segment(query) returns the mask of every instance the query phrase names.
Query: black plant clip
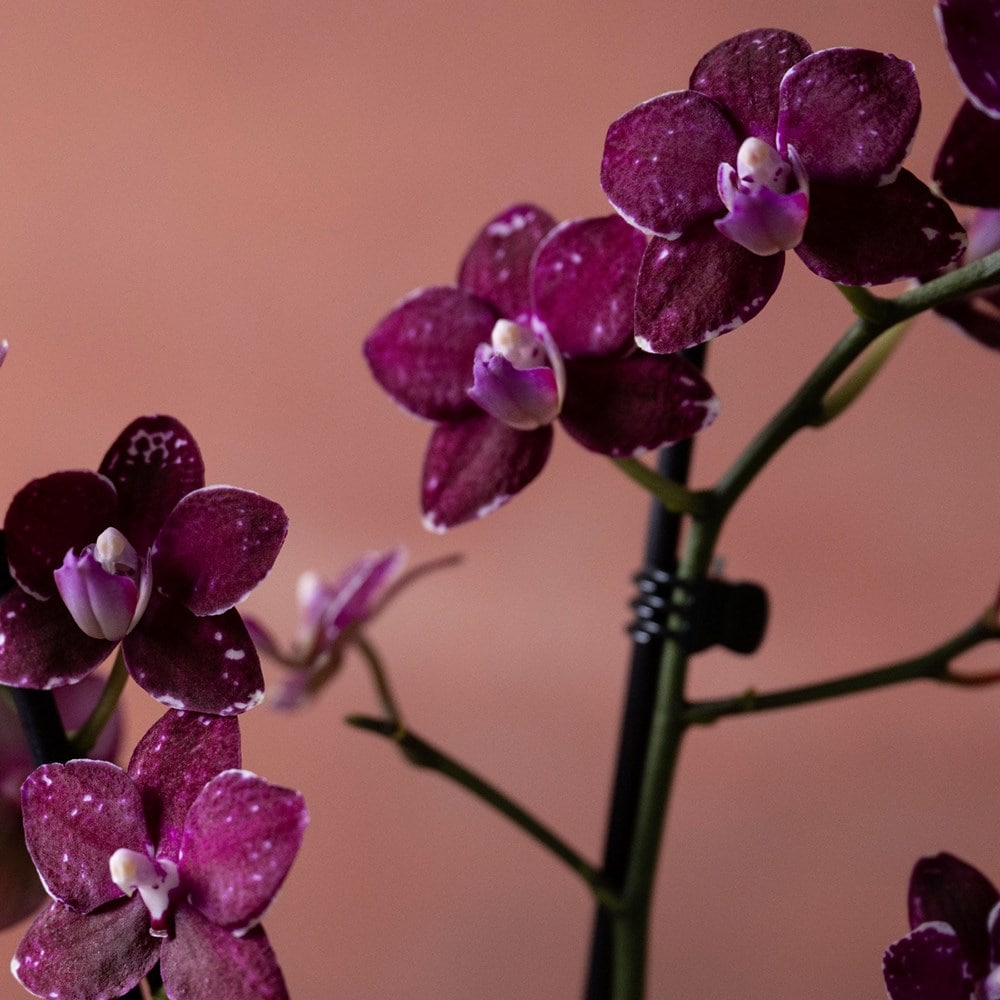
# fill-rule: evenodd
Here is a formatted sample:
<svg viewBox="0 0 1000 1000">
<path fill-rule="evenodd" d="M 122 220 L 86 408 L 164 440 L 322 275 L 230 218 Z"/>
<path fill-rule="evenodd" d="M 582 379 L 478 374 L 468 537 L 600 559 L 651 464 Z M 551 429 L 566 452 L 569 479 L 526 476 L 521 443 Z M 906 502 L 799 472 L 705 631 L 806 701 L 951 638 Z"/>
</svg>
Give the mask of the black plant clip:
<svg viewBox="0 0 1000 1000">
<path fill-rule="evenodd" d="M 660 636 L 678 639 L 690 654 L 718 645 L 744 655 L 752 654 L 758 649 L 765 635 L 769 610 L 768 594 L 760 585 L 749 582 L 732 583 L 716 576 L 694 581 L 681 579 L 665 570 L 648 568 L 634 577 L 640 593 L 630 603 L 637 616 L 628 629 L 636 643 L 647 643 Z M 682 620 L 679 626 L 670 627 L 667 622 L 677 615 Z"/>
</svg>

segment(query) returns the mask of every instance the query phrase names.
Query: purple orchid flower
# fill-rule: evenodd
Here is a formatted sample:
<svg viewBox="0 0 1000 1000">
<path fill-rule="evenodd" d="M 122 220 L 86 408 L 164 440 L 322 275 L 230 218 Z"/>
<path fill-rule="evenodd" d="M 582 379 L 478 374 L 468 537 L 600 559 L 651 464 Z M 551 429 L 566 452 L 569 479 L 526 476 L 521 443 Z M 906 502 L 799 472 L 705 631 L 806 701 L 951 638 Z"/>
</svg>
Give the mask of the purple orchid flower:
<svg viewBox="0 0 1000 1000">
<path fill-rule="evenodd" d="M 53 902 L 30 926 L 11 963 L 15 976 L 33 995 L 71 1000 L 103 1000 L 118 997 L 135 987 L 159 960 L 167 997 L 190 1000 L 241 1000 L 249 996 L 275 1000 L 287 997 L 284 980 L 259 920 L 282 884 L 301 843 L 308 816 L 301 795 L 241 770 L 238 720 L 170 710 L 147 732 L 136 748 L 126 772 L 107 762 L 78 760 L 36 768 L 22 788 L 25 835 L 30 853 Z"/>
<path fill-rule="evenodd" d="M 837 48 L 814 52 L 803 38 L 786 31 L 763 28 L 737 35 L 708 52 L 695 67 L 688 90 L 663 94 L 633 108 L 609 126 L 600 179 L 611 204 L 630 222 L 653 236 L 642 262 L 636 298 L 636 330 L 639 346 L 662 354 L 681 350 L 736 328 L 759 313 L 776 289 L 784 267 L 784 252 L 791 249 L 820 277 L 846 285 L 878 284 L 939 271 L 962 254 L 966 238 L 949 206 L 901 166 L 913 138 L 921 108 L 913 65 L 895 57 L 861 49 Z"/>
<path fill-rule="evenodd" d="M 911 877 L 908 898 L 910 933 L 890 946 L 885 953 L 883 967 L 886 988 L 890 1000 L 996 1000 L 1000 995 L 1000 895 L 992 884 L 974 867 L 947 853 L 918 860 Z"/>
<path fill-rule="evenodd" d="M 679 357 L 655 357 L 636 351 L 633 342 L 633 299 L 646 238 L 614 216 L 570 221 L 560 225 L 539 207 L 521 203 L 493 218 L 476 237 L 460 266 L 457 286 L 423 288 L 411 294 L 382 319 L 365 341 L 365 354 L 377 382 L 405 409 L 436 424 L 424 462 L 422 500 L 425 527 L 439 532 L 490 513 L 528 485 L 543 468 L 551 448 L 555 418 L 584 447 L 606 455 L 627 456 L 692 436 L 712 422 L 719 406 L 709 385 L 695 368 Z"/>
<path fill-rule="evenodd" d="M 46 897 L 25 845 L 21 814 L 21 785 L 34 766 L 17 714 L 6 700 L 0 698 L 0 930 L 21 921 L 37 910 Z M 53 693 L 66 729 L 74 730 L 83 724 L 95 706 L 103 690 L 104 682 L 92 675 L 77 685 L 60 689 Z M 90 754 L 94 759 L 113 760 L 116 755 L 120 736 L 120 712 L 116 709 Z"/>
<path fill-rule="evenodd" d="M 233 714 L 252 708 L 264 695 L 258 655 L 235 607 L 268 573 L 287 534 L 287 519 L 281 506 L 253 492 L 225 486 L 205 487 L 202 457 L 192 435 L 171 416 L 138 418 L 124 430 L 106 454 L 97 472 L 65 471 L 34 480 L 16 494 L 8 510 L 4 530 L 8 563 L 18 586 L 0 599 L 0 684 L 45 689 L 78 682 L 106 658 L 120 640 L 128 673 L 153 697 L 167 706 L 217 714 Z"/>
</svg>

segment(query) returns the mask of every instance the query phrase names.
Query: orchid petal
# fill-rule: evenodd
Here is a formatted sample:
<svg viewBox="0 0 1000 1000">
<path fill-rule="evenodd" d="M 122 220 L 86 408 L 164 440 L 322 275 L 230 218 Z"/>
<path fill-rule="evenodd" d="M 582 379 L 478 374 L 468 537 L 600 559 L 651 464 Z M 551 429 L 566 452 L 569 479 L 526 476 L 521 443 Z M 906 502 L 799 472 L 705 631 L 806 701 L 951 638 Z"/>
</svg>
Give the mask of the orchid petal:
<svg viewBox="0 0 1000 1000">
<path fill-rule="evenodd" d="M 549 233 L 538 249 L 532 276 L 532 286 L 535 311 L 564 356 L 608 354 L 624 346 L 632 335 L 636 280 L 646 245 L 645 236 L 616 215 L 565 222 Z"/>
<path fill-rule="evenodd" d="M 422 504 L 425 525 L 429 530 L 442 532 L 462 523 L 482 517 L 502 505 L 531 482 L 543 468 L 550 452 L 553 434 L 551 424 L 533 431 L 517 431 L 485 414 L 479 417 L 453 424 L 443 424 L 435 428 L 428 446 L 423 469 Z"/>
<path fill-rule="evenodd" d="M 636 338 L 641 348 L 659 354 L 670 354 L 706 341 L 736 328 L 755 316 L 765 305 L 778 286 L 784 263 L 784 254 L 757 256 L 719 233 L 711 223 L 704 223 L 681 239 L 671 242 L 654 239 L 647 249 L 640 272 L 636 298 Z"/>
<path fill-rule="evenodd" d="M 166 517 L 181 498 L 191 491 L 204 486 L 204 466 L 200 451 L 191 433 L 177 419 L 164 415 L 139 417 L 124 429 L 106 453 L 98 470 L 115 485 L 119 497 L 120 519 L 118 526 L 141 556 L 152 544 Z"/>
<path fill-rule="evenodd" d="M 972 995 L 973 982 L 967 974 L 961 945 L 953 930 L 946 923 L 927 923 L 919 926 L 885 950 L 883 969 L 886 988 L 890 1000 L 968 1000 Z"/>
<path fill-rule="evenodd" d="M 750 191 L 732 190 L 730 210 L 726 216 L 715 221 L 716 228 L 727 237 L 755 254 L 765 256 L 793 249 L 800 243 L 808 219 L 809 201 L 807 193 L 800 190 L 785 194 L 778 193 L 764 186 L 757 186 Z"/>
<path fill-rule="evenodd" d="M 459 288 L 433 287 L 420 290 L 407 297 L 379 322 L 364 343 L 364 352 L 375 379 L 396 402 L 415 415 L 432 420 L 453 420 L 476 413 L 477 408 L 467 395 L 476 348 L 481 343 L 488 342 L 498 314 L 488 302 Z"/>
<path fill-rule="evenodd" d="M 800 155 L 811 183 L 824 182 L 848 185 L 882 185 L 894 180 L 913 140 L 920 113 L 919 91 L 913 65 L 894 56 L 856 48 L 833 48 L 814 53 L 792 67 L 783 78 L 779 91 L 778 149 L 784 156 L 792 145 Z"/>
<path fill-rule="evenodd" d="M 961 299 L 941 304 L 935 308 L 935 312 L 952 323 L 969 336 L 990 349 L 1000 350 L 1000 308 L 993 306 L 982 296 L 976 296 L 970 299 Z"/>
<path fill-rule="evenodd" d="M 935 12 L 950 58 L 968 97 L 981 111 L 993 118 L 1000 119 L 1000 5 L 997 0 L 939 0 Z"/>
<path fill-rule="evenodd" d="M 160 592 L 182 603 L 197 616 L 216 615 L 243 600 L 269 572 L 284 542 L 288 527 L 288 519 L 280 505 L 254 492 L 231 487 L 213 486 L 190 492 L 172 510 L 156 539 L 153 558 L 153 577 Z"/>
<path fill-rule="evenodd" d="M 473 366 L 473 385 L 469 390 L 469 395 L 484 411 L 512 428 L 529 431 L 551 423 L 559 412 L 561 401 L 555 370 L 547 366 L 523 369 L 516 367 L 504 357 L 488 348 L 477 356 Z"/>
<path fill-rule="evenodd" d="M 842 187 L 825 184 L 812 186 L 809 219 L 802 244 L 795 251 L 813 272 L 826 279 L 849 285 L 871 285 L 936 273 L 960 257 L 966 246 L 966 237 L 951 208 L 905 169 L 893 184 L 879 188 Z"/>
<path fill-rule="evenodd" d="M 647 232 L 674 240 L 700 220 L 722 212 L 715 181 L 719 163 L 734 161 L 741 140 L 722 107 L 703 95 L 690 90 L 664 94 L 638 105 L 612 123 L 607 134 L 601 169 L 601 185 L 613 206 L 631 224 Z"/>
<path fill-rule="evenodd" d="M 949 199 L 964 204 L 988 208 L 1000 208 L 1000 169 L 996 168 L 1000 160 L 1000 121 L 986 116 L 966 101 L 959 110 L 939 151 L 932 174 L 935 183 L 942 194 Z"/>
<path fill-rule="evenodd" d="M 785 72 L 811 53 L 811 46 L 802 37 L 788 31 L 773 29 L 758 29 L 742 33 L 721 43 L 707 53 L 697 64 L 691 76 L 689 88 L 708 96 L 724 107 L 736 123 L 743 136 L 754 136 L 773 144 L 777 128 L 778 112 L 778 88 Z"/>
</svg>

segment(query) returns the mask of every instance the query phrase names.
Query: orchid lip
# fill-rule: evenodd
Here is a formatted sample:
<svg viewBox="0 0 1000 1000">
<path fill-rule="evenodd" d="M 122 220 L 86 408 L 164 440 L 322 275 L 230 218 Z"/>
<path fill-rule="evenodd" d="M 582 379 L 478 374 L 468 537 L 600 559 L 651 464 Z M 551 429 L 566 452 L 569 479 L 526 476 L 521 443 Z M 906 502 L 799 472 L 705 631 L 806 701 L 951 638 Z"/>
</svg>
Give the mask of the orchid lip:
<svg viewBox="0 0 1000 1000">
<path fill-rule="evenodd" d="M 165 858 L 152 859 L 149 855 L 126 848 L 118 848 L 109 859 L 109 867 L 112 880 L 126 895 L 131 896 L 137 891 L 150 914 L 150 934 L 155 937 L 166 937 L 169 933 L 169 913 L 172 893 L 179 887 L 180 879 L 177 864 Z"/>
</svg>

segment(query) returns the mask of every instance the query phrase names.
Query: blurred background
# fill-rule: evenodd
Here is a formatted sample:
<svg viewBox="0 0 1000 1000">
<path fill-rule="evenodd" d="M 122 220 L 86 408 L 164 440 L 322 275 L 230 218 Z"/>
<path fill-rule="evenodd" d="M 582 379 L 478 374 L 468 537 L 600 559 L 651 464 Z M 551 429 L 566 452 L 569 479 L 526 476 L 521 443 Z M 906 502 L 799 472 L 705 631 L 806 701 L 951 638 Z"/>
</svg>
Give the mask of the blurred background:
<svg viewBox="0 0 1000 1000">
<path fill-rule="evenodd" d="M 290 638 L 296 576 L 307 567 L 332 576 L 361 552 L 403 542 L 417 561 L 462 551 L 464 564 L 405 593 L 374 629 L 410 726 L 501 784 L 592 858 L 600 857 L 627 657 L 629 578 L 639 561 L 648 502 L 614 467 L 560 435 L 543 476 L 499 513 L 439 538 L 418 522 L 418 476 L 429 428 L 401 412 L 370 380 L 359 345 L 377 319 L 416 285 L 448 282 L 476 229 L 509 202 L 531 198 L 561 218 L 608 212 L 597 178 L 606 125 L 641 99 L 684 86 L 695 61 L 719 40 L 753 26 L 789 27 L 820 48 L 850 44 L 895 53 L 916 63 L 925 112 L 908 166 L 924 179 L 960 97 L 929 3 L 833 1 L 821 7 L 796 0 L 480 3 L 465 0 L 181 3 L 9 6 L 0 15 L 0 334 L 12 343 L 0 380 L 4 448 L 0 496 L 58 468 L 94 468 L 118 432 L 140 412 L 169 412 L 188 424 L 203 449 L 210 482 L 251 487 L 285 504 L 293 527 L 279 562 L 245 607 Z M 998 689 L 969 692 L 922 683 L 815 707 L 722 722 L 687 739 L 661 866 L 651 953 L 650 998 L 880 997 L 882 949 L 906 931 L 905 888 L 915 858 L 947 848 L 1000 880 Z M 281 716 L 266 704 L 244 718 L 244 765 L 273 781 L 303 789 L 313 815 L 303 850 L 265 924 L 295 998 L 557 1000 L 581 996 L 592 915 L 586 891 L 537 846 L 444 779 L 414 771 L 385 741 L 344 727 L 344 715 L 377 708 L 362 662 L 356 659 L 307 711 Z M 921 652 L 969 623 L 996 593 L 997 382 L 1000 360 L 933 317 L 922 317 L 871 392 L 831 428 L 798 437 L 753 487 L 722 539 L 730 577 L 765 582 L 774 603 L 769 636 L 753 660 L 713 651 L 696 661 L 692 689 L 703 696 L 800 683 Z M 708 371 L 724 413 L 697 442 L 694 481 L 707 486 L 848 325 L 847 304 L 790 255 L 780 291 L 757 320 L 712 345 Z M 161 710 L 134 687 L 126 693 L 128 750 Z M 997 649 L 969 657 L 969 668 L 1000 665 Z M 0 934 L 0 952 L 11 954 L 20 931 Z"/>
</svg>

